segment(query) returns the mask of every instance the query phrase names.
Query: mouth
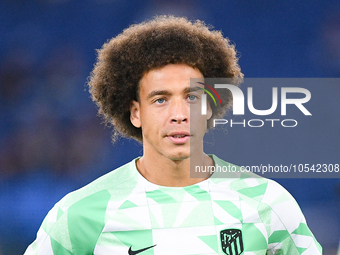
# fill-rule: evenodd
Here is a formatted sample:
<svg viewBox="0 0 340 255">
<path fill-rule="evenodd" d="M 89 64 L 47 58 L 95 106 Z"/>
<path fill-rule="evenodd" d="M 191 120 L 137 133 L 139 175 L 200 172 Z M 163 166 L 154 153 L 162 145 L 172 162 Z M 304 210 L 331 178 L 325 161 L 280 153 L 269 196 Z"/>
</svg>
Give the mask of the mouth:
<svg viewBox="0 0 340 255">
<path fill-rule="evenodd" d="M 175 144 L 183 144 L 187 142 L 190 138 L 190 134 L 186 132 L 174 132 L 167 135 L 167 138 Z"/>
</svg>

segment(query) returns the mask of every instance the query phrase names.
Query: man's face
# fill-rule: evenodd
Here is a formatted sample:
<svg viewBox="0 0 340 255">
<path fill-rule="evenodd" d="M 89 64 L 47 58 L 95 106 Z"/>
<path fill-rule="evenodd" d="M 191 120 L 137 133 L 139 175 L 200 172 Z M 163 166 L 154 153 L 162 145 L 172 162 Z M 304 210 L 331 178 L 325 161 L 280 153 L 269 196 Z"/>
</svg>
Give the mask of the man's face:
<svg viewBox="0 0 340 255">
<path fill-rule="evenodd" d="M 184 64 L 170 64 L 159 69 L 155 69 L 150 71 L 143 76 L 140 82 L 140 102 L 133 101 L 131 105 L 131 121 L 134 126 L 142 128 L 144 154 L 148 153 L 151 156 L 160 156 L 168 158 L 172 160 L 180 160 L 188 158 L 194 153 L 203 153 L 203 138 L 207 128 L 207 121 L 211 116 L 211 110 L 208 105 L 207 115 L 201 115 L 201 100 L 202 92 L 200 89 L 190 88 L 190 78 L 203 78 L 200 71 Z"/>
</svg>

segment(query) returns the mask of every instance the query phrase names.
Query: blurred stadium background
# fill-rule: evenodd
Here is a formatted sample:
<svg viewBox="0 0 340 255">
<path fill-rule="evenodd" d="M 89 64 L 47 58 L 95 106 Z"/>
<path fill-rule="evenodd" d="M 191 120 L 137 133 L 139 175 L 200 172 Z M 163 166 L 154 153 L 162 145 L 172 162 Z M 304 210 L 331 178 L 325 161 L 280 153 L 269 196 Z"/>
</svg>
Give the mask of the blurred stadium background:
<svg viewBox="0 0 340 255">
<path fill-rule="evenodd" d="M 235 43 L 240 55 L 240 65 L 246 77 L 340 77 L 340 2 L 336 0 L 270 1 L 266 0 L 250 1 L 151 0 L 30 0 L 0 0 L 0 200 L 0 254 L 23 254 L 26 248 L 35 238 L 36 233 L 44 217 L 51 207 L 67 193 L 80 187 L 107 172 L 129 161 L 141 153 L 141 146 L 133 141 L 122 139 L 113 147 L 110 138 L 110 130 L 104 126 L 96 115 L 96 108 L 90 99 L 86 86 L 86 81 L 95 61 L 97 49 L 108 39 L 116 35 L 129 25 L 162 14 L 171 14 L 202 20 L 220 30 Z M 340 236 L 340 224 L 339 179 L 283 179 L 278 181 L 292 193 L 304 212 L 310 227 L 324 248 L 324 254 L 336 254 Z M 334 128 L 327 131 L 322 125 L 309 127 L 320 133 L 327 133 L 322 144 L 307 142 L 301 156 L 322 151 L 324 155 L 339 155 L 339 132 L 340 125 L 338 104 L 340 88 L 328 92 L 330 100 L 319 104 L 328 106 L 322 120 Z M 248 155 L 236 154 L 237 150 L 225 160 L 233 162 L 233 158 L 240 160 Z M 259 140 L 245 141 L 241 138 L 235 138 L 240 144 L 245 143 L 250 147 Z M 266 153 L 263 147 L 255 153 Z"/>
</svg>

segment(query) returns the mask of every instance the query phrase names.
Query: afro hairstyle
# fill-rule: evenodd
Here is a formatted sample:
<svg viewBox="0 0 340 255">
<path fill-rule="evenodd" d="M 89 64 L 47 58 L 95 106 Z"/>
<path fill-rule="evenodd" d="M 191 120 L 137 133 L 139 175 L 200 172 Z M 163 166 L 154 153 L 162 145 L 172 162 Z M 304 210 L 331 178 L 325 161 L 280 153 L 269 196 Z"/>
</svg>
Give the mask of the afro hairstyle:
<svg viewBox="0 0 340 255">
<path fill-rule="evenodd" d="M 231 78 L 237 86 L 243 78 L 238 62 L 235 47 L 224 37 L 220 31 L 212 30 L 203 22 L 199 20 L 192 22 L 183 17 L 165 16 L 158 16 L 153 19 L 139 24 L 132 25 L 117 36 L 107 41 L 98 52 L 97 61 L 89 78 L 88 86 L 93 100 L 97 105 L 105 123 L 113 127 L 113 142 L 120 136 L 133 138 L 142 143 L 142 130 L 133 126 L 130 120 L 130 105 L 132 100 L 139 101 L 139 83 L 144 74 L 151 70 L 160 68 L 170 64 L 185 64 L 200 71 L 205 78 Z M 229 90 L 224 89 L 219 92 L 220 97 L 226 102 L 223 106 L 211 104 L 212 115 L 207 124 L 210 129 L 213 124 L 213 119 L 222 117 L 230 107 L 233 99 Z"/>
</svg>

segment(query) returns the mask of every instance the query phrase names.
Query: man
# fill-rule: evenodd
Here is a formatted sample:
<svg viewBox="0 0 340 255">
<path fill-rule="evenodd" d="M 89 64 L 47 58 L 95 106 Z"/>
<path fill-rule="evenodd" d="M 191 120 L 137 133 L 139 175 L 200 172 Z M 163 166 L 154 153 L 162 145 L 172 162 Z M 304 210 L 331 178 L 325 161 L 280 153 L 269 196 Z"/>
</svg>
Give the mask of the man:
<svg viewBox="0 0 340 255">
<path fill-rule="evenodd" d="M 321 254 L 321 248 L 308 227 L 298 205 L 288 192 L 273 181 L 244 174 L 239 178 L 212 178 L 209 173 L 199 178 L 190 178 L 190 166 L 196 165 L 204 167 L 232 165 L 215 156 L 204 154 L 203 139 L 206 129 L 211 127 L 213 118 L 221 117 L 232 102 L 229 92 L 219 94 L 227 102 L 222 106 L 208 103 L 206 115 L 200 114 L 203 84 L 190 85 L 191 78 L 217 77 L 230 78 L 236 85 L 244 78 L 237 63 L 235 48 L 217 31 L 211 31 L 201 22 L 192 23 L 183 18 L 167 17 L 158 17 L 151 21 L 132 26 L 116 37 L 107 42 L 99 51 L 97 63 L 92 73 L 89 84 L 91 94 L 105 120 L 114 127 L 114 140 L 120 135 L 141 141 L 143 145 L 143 156 L 105 175 L 79 190 L 66 195 L 48 214 L 38 232 L 36 241 L 28 247 L 26 254 L 185 254 L 227 254 L 231 255 L 250 254 Z"/>
</svg>

